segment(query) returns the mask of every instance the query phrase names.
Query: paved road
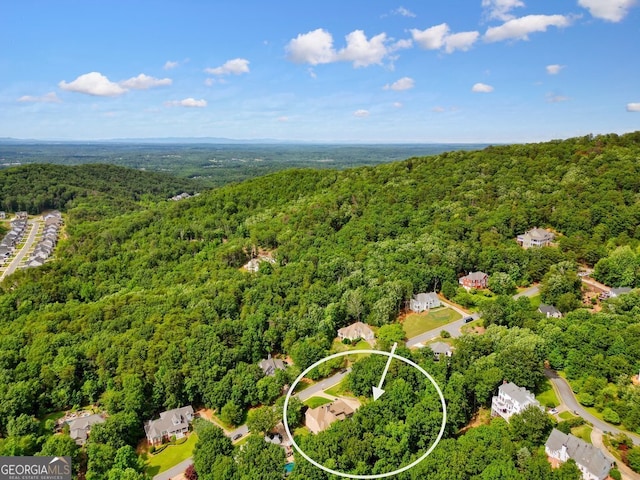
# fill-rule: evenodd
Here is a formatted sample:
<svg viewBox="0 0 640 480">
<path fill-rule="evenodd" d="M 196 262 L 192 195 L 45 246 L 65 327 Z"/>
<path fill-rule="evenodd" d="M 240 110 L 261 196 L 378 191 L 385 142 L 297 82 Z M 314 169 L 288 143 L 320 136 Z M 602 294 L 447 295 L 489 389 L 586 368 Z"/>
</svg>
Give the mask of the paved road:
<svg viewBox="0 0 640 480">
<path fill-rule="evenodd" d="M 300 401 L 304 401 L 319 393 L 324 390 L 328 389 L 337 384 L 341 381 L 350 373 L 351 369 L 349 368 L 343 373 L 340 372 L 309 387 L 294 396 L 299 398 Z M 357 351 L 352 352 L 357 354 Z"/>
<path fill-rule="evenodd" d="M 14 258 L 0 277 L 0 281 L 13 273 L 16 269 L 20 263 L 23 258 L 31 248 L 35 240 L 39 227 L 39 221 L 35 219 L 27 222 L 28 227 L 30 224 L 31 229 L 26 241 L 24 245 Z"/>
<path fill-rule="evenodd" d="M 538 294 L 539 294 L 539 289 L 540 291 L 539 285 L 535 285 L 521 292 L 514 295 L 513 298 L 516 299 L 523 296 L 530 297 L 532 297 Z"/>
<path fill-rule="evenodd" d="M 249 434 L 249 430 L 246 424 L 243 424 L 234 430 L 230 431 L 224 431 L 226 436 L 233 439 L 235 436 L 239 434 L 239 435 L 244 436 Z"/>
<path fill-rule="evenodd" d="M 635 445 L 640 445 L 640 436 L 628 432 L 624 432 L 614 426 L 599 419 L 591 414 L 580 405 L 575 396 L 568 382 L 558 375 L 555 371 L 545 369 L 545 376 L 551 380 L 561 398 L 561 401 L 566 405 L 569 410 L 576 412 L 583 418 L 593 424 L 594 427 L 604 432 L 610 432 L 614 434 L 623 433 L 631 438 Z"/>
<path fill-rule="evenodd" d="M 176 477 L 184 472 L 193 462 L 193 458 L 188 458 L 175 466 L 153 477 L 153 480 L 170 480 L 174 477 Z"/>
</svg>

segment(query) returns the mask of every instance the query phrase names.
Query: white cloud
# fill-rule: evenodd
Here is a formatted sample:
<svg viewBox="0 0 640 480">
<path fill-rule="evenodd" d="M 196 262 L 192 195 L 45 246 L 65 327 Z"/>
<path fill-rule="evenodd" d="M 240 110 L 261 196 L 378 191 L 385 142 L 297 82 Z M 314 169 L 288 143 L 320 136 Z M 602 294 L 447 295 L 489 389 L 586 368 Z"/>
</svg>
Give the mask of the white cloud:
<svg viewBox="0 0 640 480">
<path fill-rule="evenodd" d="M 149 76 L 142 73 L 137 76 L 138 77 L 133 77 L 127 80 L 120 82 L 120 86 L 126 89 L 132 89 L 141 90 L 148 89 L 153 87 L 162 86 L 167 86 L 172 84 L 172 80 L 169 78 L 160 79 Z"/>
<path fill-rule="evenodd" d="M 320 28 L 305 34 L 299 34 L 296 38 L 291 40 L 286 48 L 289 60 L 295 63 L 306 63 L 314 65 L 329 63 L 335 61 L 336 54 L 333 48 L 333 38 L 331 34 L 323 29 Z"/>
<path fill-rule="evenodd" d="M 403 107 L 403 103 L 399 102 L 394 102 L 393 105 L 394 108 L 401 108 Z"/>
<path fill-rule="evenodd" d="M 387 49 L 385 45 L 387 38 L 386 34 L 382 33 L 375 36 L 368 40 L 365 34 L 362 30 L 356 30 L 346 35 L 347 46 L 339 51 L 337 55 L 337 59 L 352 62 L 355 68 L 368 66 L 374 64 L 381 64 L 383 59 L 387 54 Z"/>
<path fill-rule="evenodd" d="M 58 86 L 63 90 L 97 96 L 118 96 L 123 94 L 128 90 L 117 83 L 112 82 L 105 76 L 98 72 L 91 72 L 80 76 L 70 83 L 63 81 L 59 82 Z"/>
<path fill-rule="evenodd" d="M 23 103 L 61 103 L 61 100 L 57 96 L 55 92 L 50 92 L 42 96 L 36 96 L 26 95 L 21 97 L 16 101 Z"/>
<path fill-rule="evenodd" d="M 202 108 L 207 106 L 207 101 L 203 99 L 197 100 L 191 97 L 181 100 L 177 100 L 165 102 L 165 105 L 170 107 L 174 106 L 178 106 L 194 108 Z"/>
<path fill-rule="evenodd" d="M 594 17 L 613 22 L 620 22 L 628 13 L 628 11 L 638 2 L 635 0 L 579 0 L 577 4 L 589 10 L 590 14 Z"/>
<path fill-rule="evenodd" d="M 164 68 L 166 70 L 170 70 L 175 68 L 179 66 L 179 62 L 175 61 L 167 61 L 164 65 L 163 69 Z"/>
<path fill-rule="evenodd" d="M 626 110 L 629 112 L 640 112 L 640 103 L 628 103 L 626 106 Z"/>
<path fill-rule="evenodd" d="M 308 71 L 309 76 L 314 79 L 318 78 L 317 77 L 317 74 L 315 72 L 312 67 L 309 67 L 307 71 Z"/>
<path fill-rule="evenodd" d="M 562 102 L 570 100 L 569 99 L 569 97 L 568 97 L 550 92 L 546 94 L 545 98 L 547 103 L 558 103 Z"/>
<path fill-rule="evenodd" d="M 289 121 L 289 117 L 285 116 L 281 116 L 277 118 L 277 120 L 278 122 L 285 123 Z"/>
<path fill-rule="evenodd" d="M 457 50 L 461 50 L 466 51 L 476 42 L 480 35 L 479 32 L 473 31 L 450 34 L 450 29 L 448 24 L 445 23 L 422 30 L 414 29 L 410 30 L 413 39 L 421 48 L 429 50 L 437 50 L 444 47 L 446 53 L 451 53 Z"/>
<path fill-rule="evenodd" d="M 394 52 L 398 50 L 411 48 L 413 45 L 413 41 L 410 39 L 401 39 L 396 42 L 390 46 L 388 48 L 389 52 Z"/>
<path fill-rule="evenodd" d="M 528 40 L 528 34 L 536 32 L 545 32 L 549 26 L 554 26 L 559 28 L 571 25 L 571 20 L 568 16 L 560 15 L 529 15 L 518 18 L 509 20 L 502 25 L 497 27 L 489 27 L 483 38 L 488 42 L 494 42 L 512 39 L 519 40 Z"/>
<path fill-rule="evenodd" d="M 229 60 L 221 66 L 213 68 L 206 68 L 205 71 L 206 73 L 214 75 L 240 75 L 244 73 L 249 73 L 249 61 L 240 57 L 235 59 Z"/>
<path fill-rule="evenodd" d="M 444 107 L 440 106 L 436 106 L 432 108 L 432 111 L 436 113 L 442 113 L 446 111 L 446 109 Z"/>
<path fill-rule="evenodd" d="M 472 88 L 472 92 L 479 93 L 489 93 L 493 92 L 494 88 L 495 87 L 482 83 L 475 83 Z"/>
<path fill-rule="evenodd" d="M 306 63 L 313 65 L 326 64 L 341 61 L 352 62 L 355 68 L 377 64 L 381 64 L 390 52 L 403 48 L 407 48 L 411 46 L 410 40 L 399 41 L 389 47 L 386 45 L 389 40 L 386 33 L 381 33 L 368 39 L 363 30 L 356 30 L 346 35 L 346 46 L 338 51 L 334 48 L 332 34 L 322 29 L 318 29 L 304 34 L 300 34 L 289 42 L 286 48 L 288 59 L 295 63 Z"/>
<path fill-rule="evenodd" d="M 514 16 L 510 13 L 512 9 L 519 7 L 523 7 L 526 5 L 520 0 L 482 0 L 482 6 L 486 9 L 487 15 L 490 19 L 496 19 L 504 21 L 514 18 Z"/>
<path fill-rule="evenodd" d="M 368 110 L 360 109 L 358 110 L 356 110 L 353 114 L 354 116 L 362 118 L 367 117 L 371 114 L 370 113 Z"/>
<path fill-rule="evenodd" d="M 415 18 L 416 16 L 417 15 L 406 8 L 402 6 L 400 6 L 400 7 L 393 11 L 392 12 L 393 14 L 411 18 Z"/>
<path fill-rule="evenodd" d="M 383 88 L 386 90 L 402 91 L 411 89 L 414 87 L 415 83 L 413 79 L 409 77 L 404 77 L 391 84 L 386 84 Z"/>
<path fill-rule="evenodd" d="M 550 75 L 556 75 L 566 66 L 557 64 L 553 64 L 551 65 L 547 65 L 546 68 L 546 72 Z"/>
<path fill-rule="evenodd" d="M 445 23 L 425 29 L 427 30 L 410 29 L 413 39 L 421 48 L 429 50 L 436 50 L 442 48 L 444 44 L 444 40 L 449 31 L 449 26 Z"/>
<path fill-rule="evenodd" d="M 451 53 L 458 50 L 466 51 L 470 49 L 472 45 L 476 42 L 480 35 L 478 31 L 470 31 L 468 32 L 462 32 L 446 36 L 444 40 L 446 53 Z"/>
</svg>

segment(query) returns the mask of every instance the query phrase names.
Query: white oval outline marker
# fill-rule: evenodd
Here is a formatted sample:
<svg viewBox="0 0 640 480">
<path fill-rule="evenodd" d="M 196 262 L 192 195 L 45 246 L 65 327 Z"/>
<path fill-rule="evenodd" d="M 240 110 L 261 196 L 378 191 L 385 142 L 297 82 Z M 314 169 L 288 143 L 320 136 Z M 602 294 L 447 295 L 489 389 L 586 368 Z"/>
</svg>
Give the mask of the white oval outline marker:
<svg viewBox="0 0 640 480">
<path fill-rule="evenodd" d="M 301 454 L 305 459 L 315 466 L 326 472 L 345 478 L 360 479 L 373 479 L 384 478 L 399 474 L 415 466 L 425 459 L 435 448 L 443 436 L 447 419 L 445 399 L 440 388 L 431 375 L 416 363 L 402 356 L 390 352 L 368 349 L 370 350 L 357 350 L 341 352 L 328 356 L 316 362 L 303 371 L 296 379 L 291 386 L 285 398 L 283 409 L 283 423 L 287 434 L 297 452 Z M 319 365 L 331 359 L 353 354 L 376 354 L 383 355 L 400 360 L 412 366 L 417 369 L 428 378 L 435 388 L 440 398 L 443 411 L 443 417 L 440 430 L 436 439 L 429 449 L 420 457 L 410 464 L 391 472 L 365 475 L 349 474 L 331 469 L 310 458 L 297 444 L 290 431 L 288 423 L 287 412 L 290 397 L 296 386 L 304 376 Z"/>
</svg>

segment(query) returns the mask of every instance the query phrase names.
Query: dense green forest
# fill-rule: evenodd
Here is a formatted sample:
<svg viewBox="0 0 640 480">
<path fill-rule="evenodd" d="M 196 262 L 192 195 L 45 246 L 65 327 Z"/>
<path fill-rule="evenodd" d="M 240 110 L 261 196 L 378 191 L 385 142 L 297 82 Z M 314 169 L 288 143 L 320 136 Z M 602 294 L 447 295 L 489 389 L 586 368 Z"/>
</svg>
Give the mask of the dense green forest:
<svg viewBox="0 0 640 480">
<path fill-rule="evenodd" d="M 85 204 L 91 208 L 100 207 L 103 211 L 118 206 L 114 213 L 122 213 L 122 207 L 139 208 L 141 201 L 155 202 L 169 198 L 181 192 L 193 193 L 197 190 L 206 188 L 203 184 L 152 172 L 139 171 L 113 165 L 91 164 L 74 167 L 46 164 L 33 165 L 0 169 L 0 190 L 1 208 L 8 212 L 26 211 L 33 215 L 51 209 L 68 210 Z"/>
<path fill-rule="evenodd" d="M 473 144 L 379 145 L 345 145 L 222 143 L 182 143 L 178 139 L 170 143 L 130 143 L 115 142 L 95 143 L 28 143 L 17 141 L 0 141 L 0 162 L 4 165 L 47 163 L 66 165 L 80 165 L 90 163 L 102 163 L 168 173 L 180 177 L 196 179 L 211 187 L 236 182 L 290 168 L 322 168 L 341 169 L 359 166 L 380 164 L 415 156 L 431 155 L 447 151 L 477 149 L 486 146 Z"/>
<path fill-rule="evenodd" d="M 491 147 L 478 151 L 445 153 L 377 166 L 343 170 L 290 170 L 219 188 L 180 202 L 150 202 L 160 191 L 153 182 L 140 187 L 128 202 L 112 202 L 106 193 L 63 203 L 68 236 L 58 247 L 57 259 L 39 268 L 19 271 L 0 284 L 0 416 L 0 451 L 14 455 L 66 449 L 28 427 L 16 427 L 48 412 L 97 402 L 111 415 L 105 424 L 96 426 L 86 450 L 87 479 L 109 478 L 109 471 L 130 464 L 126 452 L 143 435 L 142 421 L 161 410 L 187 404 L 241 409 L 275 401 L 256 363 L 270 353 L 290 354 L 298 372 L 326 355 L 337 329 L 358 319 L 380 327 L 393 322 L 412 294 L 434 288 L 455 296 L 458 276 L 476 270 L 506 275 L 518 286 L 546 280 L 545 298 L 563 298 L 569 310 L 578 306 L 572 279 L 580 263 L 608 273 L 629 267 L 617 257 L 637 262 L 640 240 L 640 134 L 587 137 L 537 144 Z M 488 314 L 486 335 L 462 337 L 449 367 L 435 366 L 430 358 L 416 354 L 415 360 L 437 372 L 452 410 L 445 439 L 419 471 L 432 478 L 520 478 L 517 472 L 541 470 L 540 438 L 496 422 L 455 438 L 479 406 L 487 404 L 504 378 L 531 389 L 540 387 L 545 359 L 579 382 L 582 397 L 618 414 L 620 422 L 637 431 L 640 425 L 637 396 L 623 381 L 640 369 L 640 298 L 634 293 L 594 315 L 579 309 L 561 319 L 542 319 L 528 303 L 502 300 Z M 533 226 L 549 227 L 558 233 L 557 247 L 522 250 L 514 237 Z M 263 262 L 255 275 L 241 269 L 253 250 L 270 251 L 277 263 Z M 111 191 L 134 192 L 125 175 L 110 175 L 107 168 L 100 184 L 111 183 Z M 388 429 L 388 438 L 406 442 L 412 430 Z M 496 451 L 496 464 L 478 458 L 487 448 Z M 86 215 L 106 204 L 110 216 Z M 576 478 L 572 470 L 564 477 L 531 474 L 528 478 Z M 468 458 L 477 458 L 475 468 L 460 466 Z M 223 440 L 215 444 L 226 452 Z M 127 206 L 138 199 L 137 209 Z"/>
</svg>

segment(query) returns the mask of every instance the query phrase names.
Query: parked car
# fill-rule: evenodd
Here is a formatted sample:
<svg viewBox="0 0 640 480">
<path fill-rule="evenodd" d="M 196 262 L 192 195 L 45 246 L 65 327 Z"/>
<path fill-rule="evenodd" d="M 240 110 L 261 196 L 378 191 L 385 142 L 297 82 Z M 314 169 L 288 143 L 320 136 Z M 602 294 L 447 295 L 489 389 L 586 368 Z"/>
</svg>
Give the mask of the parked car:
<svg viewBox="0 0 640 480">
<path fill-rule="evenodd" d="M 468 323 L 474 320 L 472 316 L 468 316 L 463 318 L 464 323 Z"/>
<path fill-rule="evenodd" d="M 558 413 L 558 412 L 557 408 L 553 408 L 549 410 L 550 415 L 551 414 L 555 414 L 554 415 Z"/>
<path fill-rule="evenodd" d="M 242 435 L 241 433 L 239 433 L 235 434 L 232 438 L 232 441 L 234 441 L 239 439 L 243 436 Z"/>
</svg>

